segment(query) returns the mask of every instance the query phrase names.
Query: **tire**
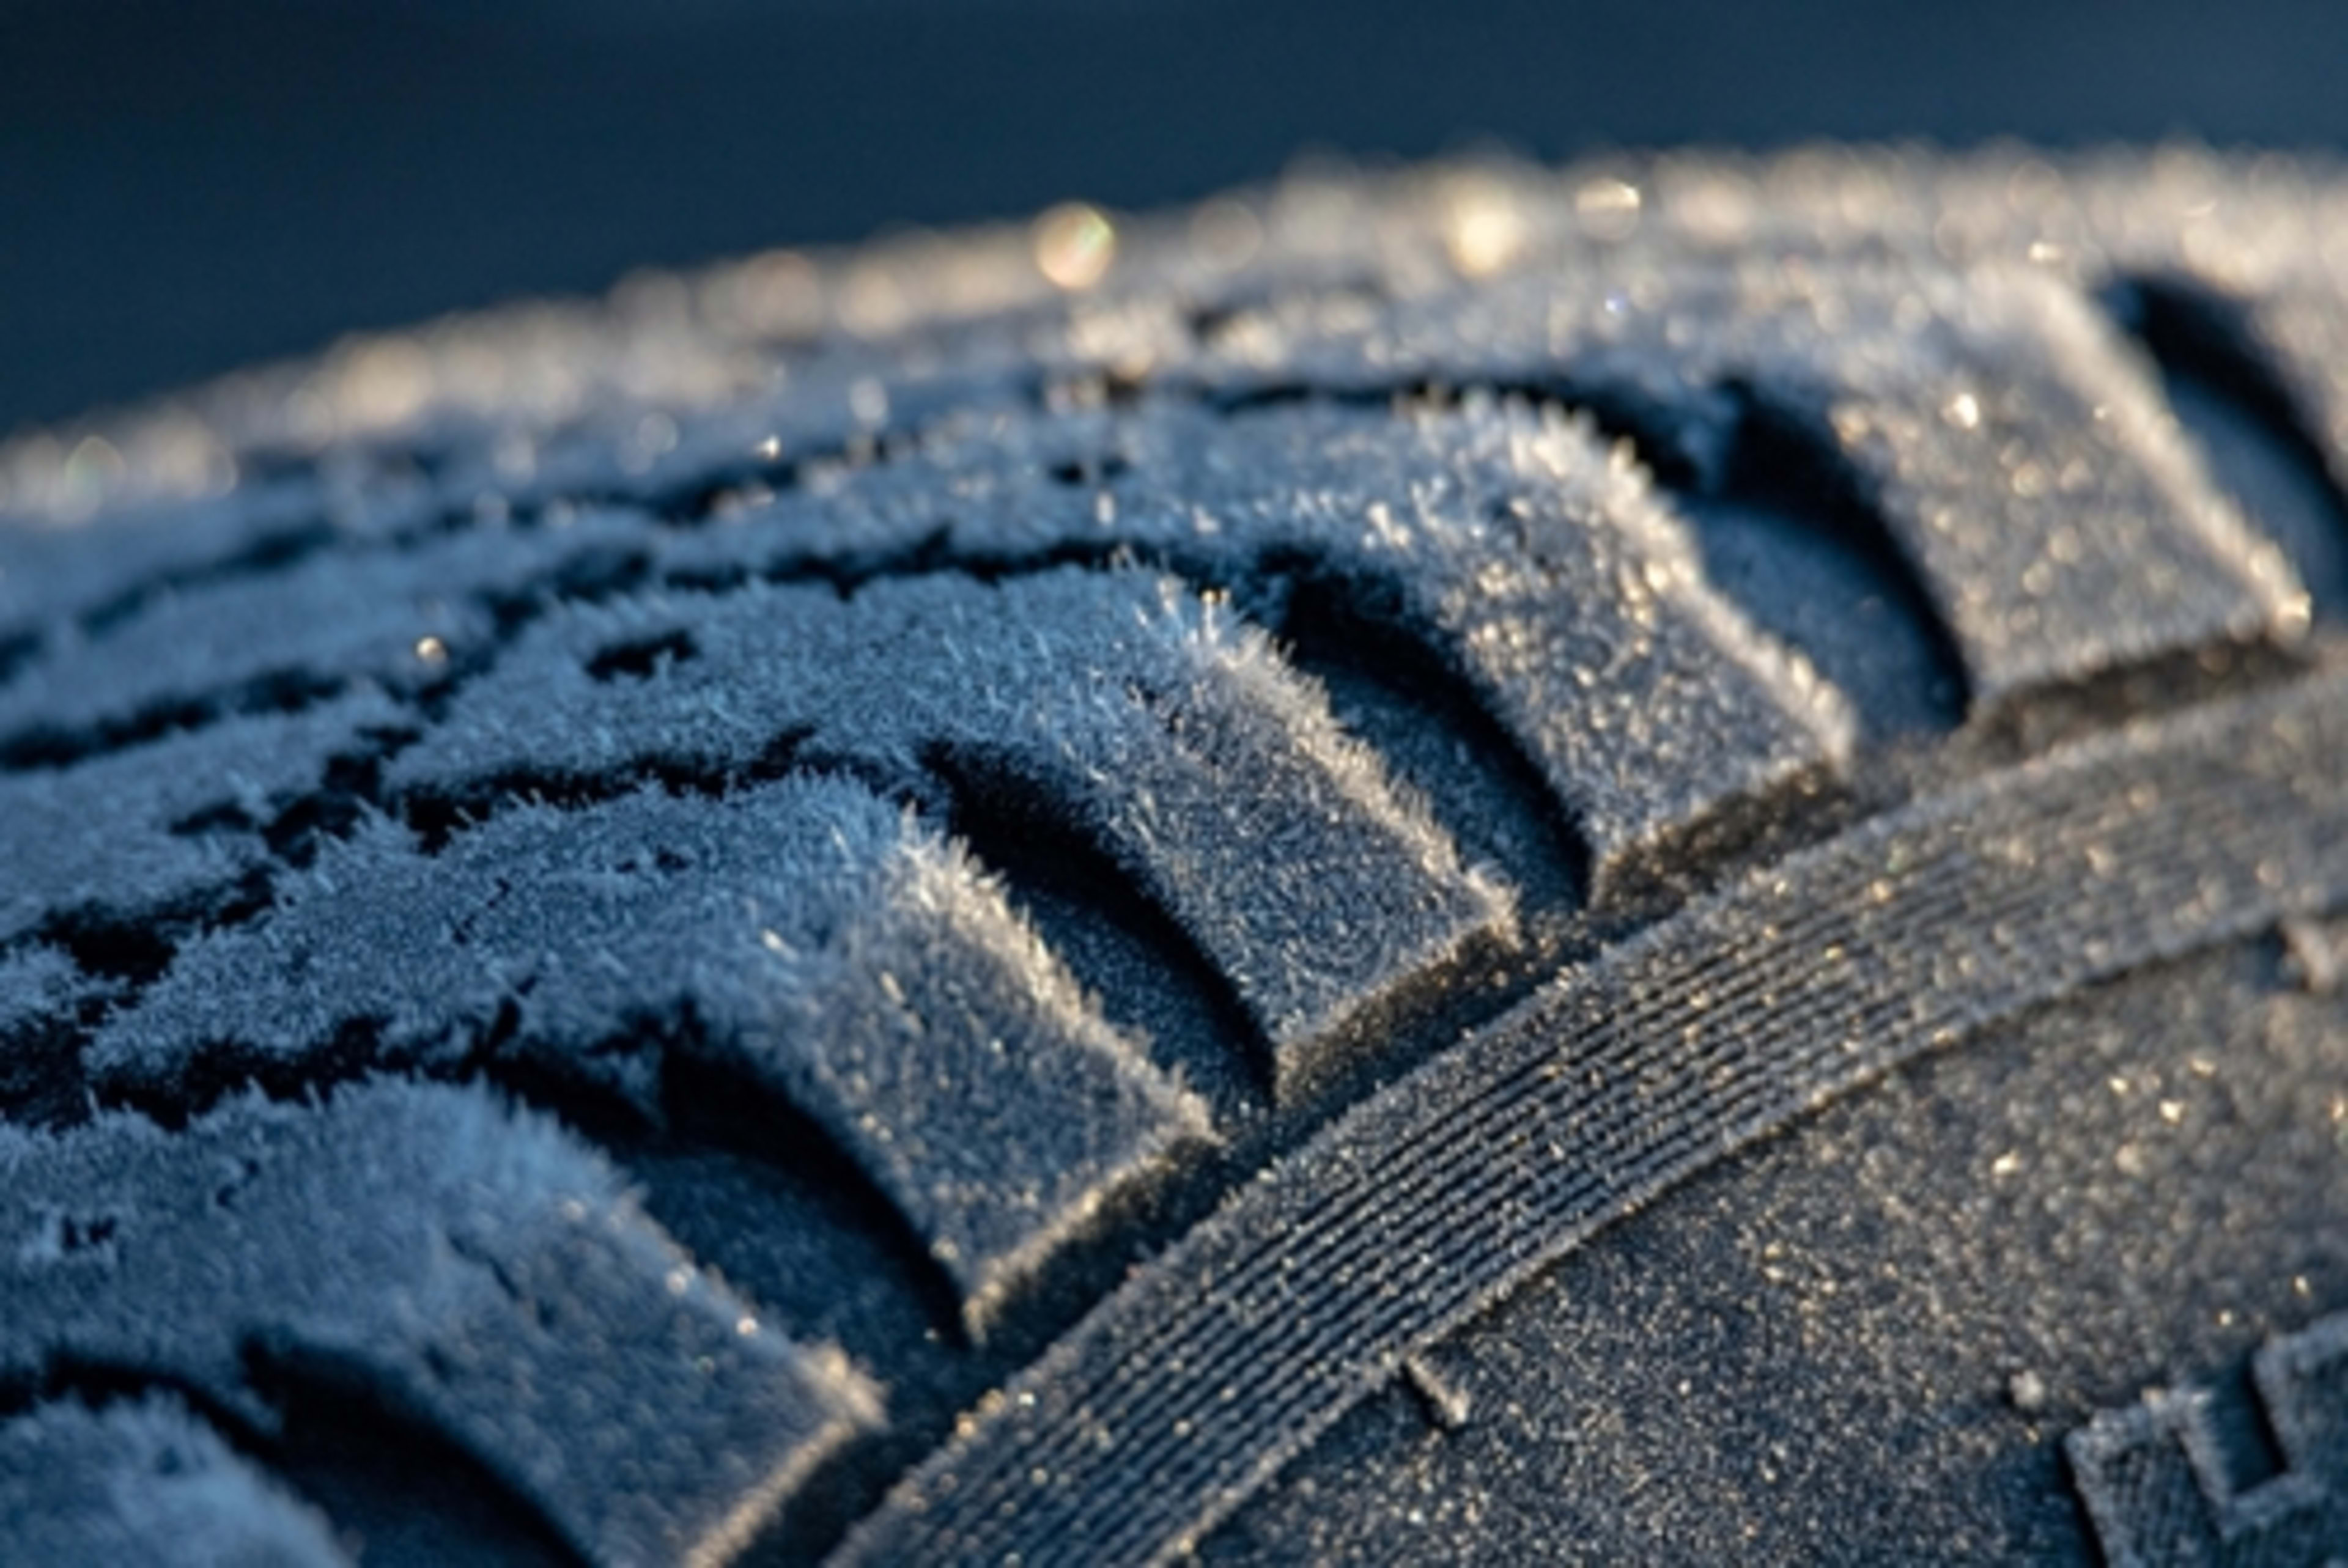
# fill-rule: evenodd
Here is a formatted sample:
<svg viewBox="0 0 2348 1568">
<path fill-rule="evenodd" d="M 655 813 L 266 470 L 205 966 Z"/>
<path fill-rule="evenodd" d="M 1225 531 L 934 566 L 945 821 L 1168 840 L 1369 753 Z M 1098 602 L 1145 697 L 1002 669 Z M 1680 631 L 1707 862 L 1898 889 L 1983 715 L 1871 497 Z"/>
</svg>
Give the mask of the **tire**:
<svg viewBox="0 0 2348 1568">
<path fill-rule="evenodd" d="M 1030 227 L 633 281 L 600 305 L 527 307 L 374 339 L 0 448 L 0 1561 L 600 1563 L 2039 1560 L 2316 1563 L 2348 1531 L 2348 1020 L 2334 992 L 2348 943 L 2348 195 L 2326 169 L 2177 153 L 2075 162 L 1820 152 L 1309 178 L 1155 220 L 1061 209 Z"/>
</svg>

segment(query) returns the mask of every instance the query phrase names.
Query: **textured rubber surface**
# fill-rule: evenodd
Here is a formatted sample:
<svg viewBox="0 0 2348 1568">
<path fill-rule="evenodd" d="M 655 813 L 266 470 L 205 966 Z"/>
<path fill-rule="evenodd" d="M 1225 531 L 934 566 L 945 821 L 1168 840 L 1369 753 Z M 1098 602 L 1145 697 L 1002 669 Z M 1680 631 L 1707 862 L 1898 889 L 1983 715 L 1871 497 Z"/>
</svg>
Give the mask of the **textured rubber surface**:
<svg viewBox="0 0 2348 1568">
<path fill-rule="evenodd" d="M 2348 1537 L 2339 1426 L 2348 1415 L 2348 1320 L 2336 1316 L 2262 1348 L 2252 1363 L 2251 1377 L 2280 1458 L 2279 1474 L 2239 1493 L 2230 1481 L 2206 1389 L 2162 1393 L 2135 1410 L 2101 1417 L 2067 1440 L 2071 1460 L 2108 1555 L 2117 1562 L 2157 1562 L 2186 1556 L 2227 1563 L 2318 1561 Z"/>
<path fill-rule="evenodd" d="M 1828 154 L 1319 179 L 1117 227 L 1094 214 L 829 260 L 792 256 L 373 341 L 0 453 L 0 1532 L 48 1558 L 177 1551 L 189 1561 L 1075 1562 L 1655 1556 L 2083 1555 L 2175 1562 L 2291 1557 L 2322 1537 L 2343 1463 L 2318 1316 L 2348 1301 L 2348 1173 L 2323 1136 L 2250 1138 L 2290 1198 L 2228 1208 L 2227 1244 L 2291 1259 L 2258 1375 L 2281 1451 L 2266 1487 L 2162 1456 L 2223 1448 L 2165 1402 L 2129 1415 L 2108 1389 L 2209 1376 L 2238 1342 L 2125 1326 L 2164 1289 L 2197 1321 L 2210 1286 L 2141 1214 L 2120 1227 L 2131 1308 L 2074 1243 L 2024 1306 L 2058 1390 L 2015 1379 L 2007 1403 L 2072 1419 L 1958 1452 L 1896 1419 L 1816 1434 L 1849 1477 L 1732 1497 L 1711 1469 L 1736 1422 L 1488 1450 L 1474 1357 L 1533 1344 L 1589 1389 L 1742 1365 L 1669 1312 L 1599 1368 L 1556 1320 L 1576 1287 L 1710 1222 L 1673 1217 L 1711 1184 L 1773 1225 L 1818 1212 L 1771 1153 L 1811 1134 L 1873 1161 L 1986 1109 L 1963 1096 L 1861 1137 L 1843 1119 L 1950 1059 L 2092 1030 L 2127 992 L 2279 940 L 2311 993 L 2338 979 L 2327 918 L 2348 906 L 2348 198 L 2322 170 L 2181 155 L 2085 165 Z M 1818 1396 L 1881 1397 L 1896 1347 L 1947 1334 L 1916 1399 L 1961 1401 L 1983 1320 L 1942 1312 L 1981 1237 L 1961 1225 L 1918 1266 L 1932 1303 L 1809 1349 Z M 2348 1024 L 2335 1018 L 2242 1093 L 2337 1117 Z M 1908 1255 L 1899 1219 L 1828 1248 L 1828 1272 Z M 1914 1175 L 1902 1203 L 1973 1202 L 1955 1164 Z M 1689 1241 L 1678 1282 L 1732 1277 L 1735 1245 Z M 1910 1466 L 1954 1516 L 1878 1507 Z M 2250 1181 L 2210 1164 L 2177 1176 L 2188 1210 Z M 1385 1512 L 1407 1483 L 1444 1522 L 1437 1545 Z M 2013 1132 L 2054 1170 L 2063 1116 Z M 1799 1308 L 1819 1322 L 1859 1291 L 1828 1280 Z"/>
</svg>

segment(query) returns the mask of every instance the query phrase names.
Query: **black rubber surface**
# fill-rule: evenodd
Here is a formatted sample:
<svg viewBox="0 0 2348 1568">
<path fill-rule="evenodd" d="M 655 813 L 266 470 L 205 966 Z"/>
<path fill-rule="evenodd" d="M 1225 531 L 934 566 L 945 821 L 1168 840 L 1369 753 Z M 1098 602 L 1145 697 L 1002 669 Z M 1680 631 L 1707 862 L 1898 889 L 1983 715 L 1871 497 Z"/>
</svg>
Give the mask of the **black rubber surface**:
<svg viewBox="0 0 2348 1568">
<path fill-rule="evenodd" d="M 2321 1563 L 2348 1469 L 2337 1313 L 2348 1306 L 2348 1019 L 2334 1000 L 2348 890 L 2348 647 L 2338 635 L 2348 449 L 2348 198 L 2322 169 L 2180 154 L 2073 165 L 1844 153 L 1316 179 L 1153 220 L 1060 210 L 1032 227 L 639 283 L 613 301 L 447 322 L 0 447 L 0 1559 L 969 1562 L 2079 1559 Z"/>
</svg>

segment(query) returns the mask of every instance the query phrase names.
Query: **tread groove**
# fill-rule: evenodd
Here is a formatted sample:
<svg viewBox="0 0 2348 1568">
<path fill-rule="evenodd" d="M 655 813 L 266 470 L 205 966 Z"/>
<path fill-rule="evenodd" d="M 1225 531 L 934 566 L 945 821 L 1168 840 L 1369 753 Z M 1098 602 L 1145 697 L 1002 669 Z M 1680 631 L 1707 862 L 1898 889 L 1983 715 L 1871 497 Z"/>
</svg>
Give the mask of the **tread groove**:
<svg viewBox="0 0 2348 1568">
<path fill-rule="evenodd" d="M 1078 822 L 1052 814 L 1014 773 L 941 744 L 926 750 L 922 762 L 949 793 L 949 825 L 989 871 L 1004 878 L 1011 895 L 1115 1026 L 1140 1039 L 1159 1068 L 1207 1096 L 1220 1123 L 1269 1102 L 1273 1086 L 1272 1046 L 1234 988 L 1174 915 L 1131 878 Z"/>
<path fill-rule="evenodd" d="M 578 1548 L 597 1558 L 664 1556 L 723 1544 L 798 1481 L 814 1459 L 880 1418 L 874 1390 L 834 1352 L 786 1342 L 684 1257 L 620 1191 L 612 1173 L 549 1124 L 513 1117 L 473 1092 L 374 1081 L 304 1109 L 235 1102 L 177 1134 L 117 1115 L 50 1138 L 0 1130 L 9 1230 L 36 1233 L 64 1205 L 116 1218 L 123 1235 L 98 1256 L 21 1247 L 0 1274 L 0 1374 L 27 1380 L 61 1361 L 168 1370 L 268 1431 L 281 1423 L 251 1376 L 250 1346 L 266 1345 L 270 1361 L 335 1366 L 427 1421 L 531 1498 Z M 565 1407 L 617 1395 L 662 1413 L 663 1426 L 623 1456 L 602 1450 Z M 212 1168 L 232 1150 L 253 1163 L 231 1205 L 221 1205 L 202 1180 L 139 1184 L 158 1164 Z M 727 1377 L 686 1378 L 697 1356 Z M 122 1297 L 153 1294 L 159 1304 L 142 1310 Z M 403 1183 L 385 1192 L 386 1173 L 404 1164 Z M 653 1489 L 613 1482 L 658 1475 Z"/>
<path fill-rule="evenodd" d="M 2105 292 L 2116 315 L 2153 357 L 2168 384 L 2170 405 L 2200 444 L 2214 471 L 2259 524 L 2286 551 L 2312 597 L 2317 616 L 2334 620 L 2348 617 L 2348 493 L 2325 451 L 2322 433 L 2286 380 L 2259 350 L 2242 310 L 2212 291 L 2176 278 L 2131 278 Z"/>
<path fill-rule="evenodd" d="M 279 1485 L 229 1440 L 198 1400 L 146 1388 L 100 1388 L 86 1381 L 0 1423 L 0 1555 L 14 1563 L 207 1562 L 290 1568 L 348 1568 L 352 1561 L 313 1505 Z"/>
<path fill-rule="evenodd" d="M 1805 654 L 1830 684 L 1853 702 L 1865 737 L 1877 742 L 1907 733 L 1945 735 L 1962 725 L 1972 702 L 1964 661 L 1951 629 L 1856 472 L 1840 458 L 1830 434 L 1772 406 L 1746 388 L 1731 388 L 1741 412 L 1714 482 L 1691 484 L 1688 505 L 1711 579 L 1760 625 Z M 1818 549 L 1804 553 L 1784 537 L 1787 528 L 1818 542 Z M 1864 638 L 1840 634 L 1860 615 L 1870 615 Z"/>
<path fill-rule="evenodd" d="M 1468 856 L 1496 866 L 1516 888 L 1528 913 L 1558 914 L 1587 904 L 1594 853 L 1542 782 L 1538 764 L 1506 729 L 1471 682 L 1412 628 L 1395 586 L 1333 573 L 1324 559 L 1262 560 L 1249 575 L 1249 609 L 1277 598 L 1277 612 L 1258 615 L 1275 630 L 1292 666 L 1322 682 L 1345 727 L 1384 757 Z"/>
</svg>

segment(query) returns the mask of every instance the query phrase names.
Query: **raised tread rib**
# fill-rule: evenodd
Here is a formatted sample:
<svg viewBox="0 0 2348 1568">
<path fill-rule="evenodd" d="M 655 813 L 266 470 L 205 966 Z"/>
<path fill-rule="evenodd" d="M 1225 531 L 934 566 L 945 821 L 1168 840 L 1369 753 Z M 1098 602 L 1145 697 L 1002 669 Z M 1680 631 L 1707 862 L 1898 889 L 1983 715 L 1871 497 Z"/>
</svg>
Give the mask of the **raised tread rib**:
<svg viewBox="0 0 2348 1568">
<path fill-rule="evenodd" d="M 1312 405 L 1222 412 L 1175 398 L 1099 414 L 1006 415 L 928 440 L 911 455 L 746 511 L 725 528 L 681 536 L 661 552 L 663 569 L 685 577 L 921 549 L 952 559 L 1014 561 L 1099 548 L 1106 538 L 1204 580 L 1239 585 L 1282 575 L 1342 595 L 1356 618 L 1425 644 L 1467 682 L 1534 762 L 1590 848 L 1594 897 L 1708 822 L 1834 777 L 1850 749 L 1850 718 L 1833 692 L 1706 588 L 1686 528 L 1625 457 L 1580 425 L 1488 399 L 1466 408 L 1377 411 Z"/>
<path fill-rule="evenodd" d="M 2305 594 L 2274 548 L 2247 531 L 2161 417 L 2152 387 L 2075 295 L 2024 270 L 1851 259 L 1828 269 L 1764 251 L 1712 263 L 1644 254 L 1536 268 L 1481 287 L 1404 302 L 1368 325 L 1333 332 L 1318 325 L 1310 298 L 1266 322 L 1245 353 L 1206 361 L 1197 372 L 1219 388 L 1243 389 L 1272 378 L 1316 385 L 1388 384 L 1397 377 L 1550 387 L 1664 431 L 1700 475 L 1723 464 L 1743 419 L 1770 416 L 1801 427 L 1855 473 L 1959 644 L 1977 702 L 1986 707 L 2060 682 L 2230 643 L 2293 640 L 2305 628 Z"/>
<path fill-rule="evenodd" d="M 247 1356 L 258 1347 L 280 1365 L 318 1368 L 438 1428 L 540 1508 L 580 1551 L 602 1561 L 724 1561 L 828 1451 L 880 1419 L 876 1391 L 833 1350 L 788 1343 L 671 1245 L 623 1193 L 613 1172 L 547 1121 L 506 1111 L 479 1090 L 378 1082 L 346 1088 L 315 1108 L 237 1101 L 174 1134 L 138 1117 L 109 1116 L 58 1134 L 0 1131 L 0 1233 L 14 1239 L 0 1258 L 0 1368 L 10 1379 L 37 1379 L 60 1366 L 100 1367 L 186 1385 L 266 1431 L 273 1411 L 249 1383 Z"/>
<path fill-rule="evenodd" d="M 2329 456 L 2335 482 L 2348 487 L 2348 253 L 2339 239 L 2348 216 L 2333 168 L 2281 159 L 2240 160 L 2179 146 L 2147 158 L 2107 154 L 2070 167 L 1990 160 L 1915 171 L 1916 200 L 1903 215 L 1907 227 L 1960 263 L 1990 257 L 2026 260 L 2049 275 L 2094 291 L 2116 282 L 2149 282 L 2219 308 L 2209 325 L 2233 338 L 2232 348 L 2259 359 L 2294 404 L 2305 432 Z M 1880 173 L 1856 163 L 1814 183 L 1810 199 L 1779 216 L 1786 227 L 1799 226 L 1801 210 Z"/>
<path fill-rule="evenodd" d="M 287 880 L 263 919 L 200 938 L 165 978 L 98 1032 L 88 1059 L 98 1089 L 170 1099 L 229 1064 L 287 1079 L 328 1071 L 355 1029 L 369 1034 L 371 1059 L 442 1071 L 515 1059 L 662 1113 L 664 1042 L 689 1033 L 689 1048 L 766 1084 L 826 1128 L 897 1205 L 958 1287 L 973 1328 L 1106 1204 L 1210 1134 L 1205 1110 L 1116 1033 L 966 860 L 891 804 L 846 781 L 795 778 L 717 801 L 642 792 L 577 812 L 515 806 L 427 856 L 407 829 L 380 819 Z"/>
<path fill-rule="evenodd" d="M 1146 573 L 1058 571 L 989 586 L 953 577 L 875 582 L 843 602 L 830 589 L 749 587 L 725 596 L 681 595 L 563 609 L 533 628 L 497 669 L 458 694 L 443 723 L 386 771 L 394 793 L 499 790 L 509 779 L 597 777 L 664 758 L 714 770 L 747 769 L 782 748 L 801 764 L 850 765 L 921 795 L 939 794 L 932 765 L 1005 781 L 1101 847 L 1166 908 L 1226 978 L 1271 1044 L 1272 1083 L 1283 1094 L 1323 1069 L 1356 1019 L 1510 936 L 1509 896 L 1458 855 L 1421 808 L 1395 795 L 1375 759 L 1339 733 L 1315 693 L 1288 674 L 1262 638 L 1180 586 Z M 676 641 L 685 656 L 658 656 L 642 677 L 598 677 L 597 660 Z"/>
<path fill-rule="evenodd" d="M 338 1544 L 324 1518 L 278 1487 L 173 1399 L 154 1398 L 97 1409 L 71 1400 L 46 1404 L 0 1425 L 0 1561 L 23 1564 L 153 1564 L 160 1568 L 349 1568 L 355 1560 Z"/>
</svg>

